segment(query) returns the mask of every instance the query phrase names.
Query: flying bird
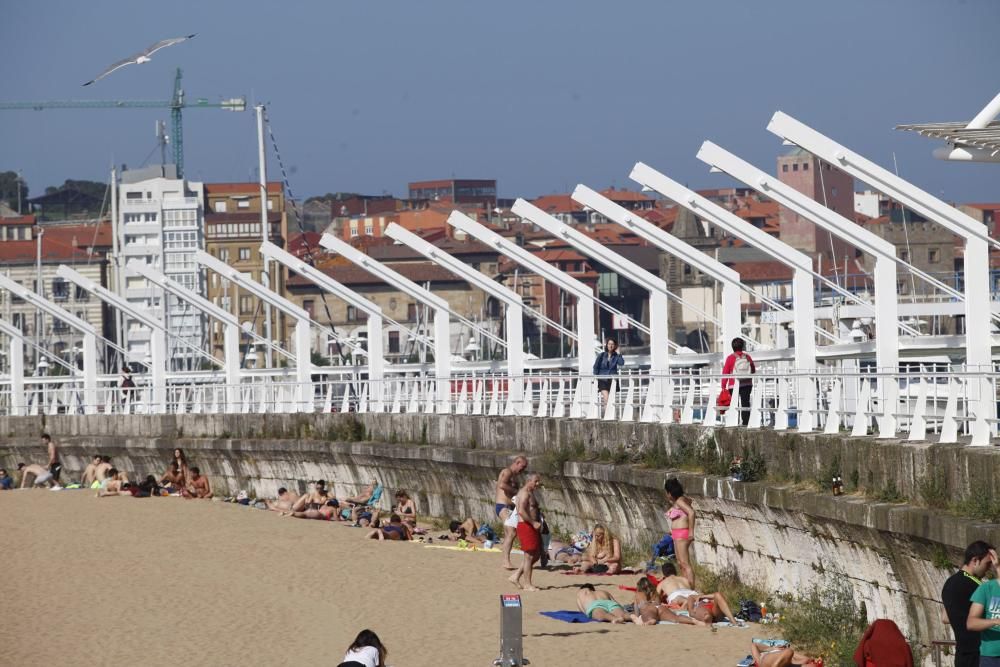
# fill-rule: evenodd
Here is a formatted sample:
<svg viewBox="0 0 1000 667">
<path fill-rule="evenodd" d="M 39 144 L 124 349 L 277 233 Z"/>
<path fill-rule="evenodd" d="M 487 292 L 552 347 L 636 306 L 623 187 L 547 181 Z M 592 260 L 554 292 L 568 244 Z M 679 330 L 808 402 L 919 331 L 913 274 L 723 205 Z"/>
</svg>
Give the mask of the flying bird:
<svg viewBox="0 0 1000 667">
<path fill-rule="evenodd" d="M 93 79 L 81 85 L 88 86 L 105 77 L 115 71 L 130 64 L 142 64 L 150 61 L 153 53 L 164 48 L 183 42 L 196 36 L 196 34 L 191 34 L 186 36 L 162 40 L 154 44 L 143 51 L 113 64 Z"/>
</svg>

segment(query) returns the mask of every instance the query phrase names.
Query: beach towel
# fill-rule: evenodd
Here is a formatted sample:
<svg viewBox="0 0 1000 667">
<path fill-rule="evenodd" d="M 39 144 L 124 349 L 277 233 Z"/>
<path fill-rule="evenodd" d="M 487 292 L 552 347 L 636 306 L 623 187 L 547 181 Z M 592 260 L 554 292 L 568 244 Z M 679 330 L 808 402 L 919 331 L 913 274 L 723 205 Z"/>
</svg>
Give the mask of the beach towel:
<svg viewBox="0 0 1000 667">
<path fill-rule="evenodd" d="M 538 612 L 542 615 L 557 620 L 569 623 L 582 623 L 597 622 L 590 618 L 585 614 L 579 611 L 563 610 L 557 611 L 544 611 Z"/>
</svg>

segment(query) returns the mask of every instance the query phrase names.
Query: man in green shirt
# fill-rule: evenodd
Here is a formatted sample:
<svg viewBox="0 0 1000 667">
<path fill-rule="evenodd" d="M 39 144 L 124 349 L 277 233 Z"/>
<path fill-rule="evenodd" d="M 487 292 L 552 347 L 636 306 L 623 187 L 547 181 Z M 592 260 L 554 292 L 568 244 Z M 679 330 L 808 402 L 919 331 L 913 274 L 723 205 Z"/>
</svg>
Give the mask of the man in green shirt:
<svg viewBox="0 0 1000 667">
<path fill-rule="evenodd" d="M 1000 667 L 1000 583 L 995 579 L 990 579 L 982 582 L 972 595 L 967 624 L 968 631 L 980 632 L 980 667 Z"/>
</svg>

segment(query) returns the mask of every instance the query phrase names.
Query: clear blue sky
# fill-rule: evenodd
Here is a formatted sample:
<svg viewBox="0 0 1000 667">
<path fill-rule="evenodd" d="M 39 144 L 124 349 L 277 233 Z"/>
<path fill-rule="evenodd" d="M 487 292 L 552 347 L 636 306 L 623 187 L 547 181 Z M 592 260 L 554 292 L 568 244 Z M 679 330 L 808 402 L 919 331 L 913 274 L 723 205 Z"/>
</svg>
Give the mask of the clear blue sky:
<svg viewBox="0 0 1000 667">
<path fill-rule="evenodd" d="M 772 112 L 782 109 L 889 168 L 895 151 L 902 176 L 940 196 L 959 201 L 1000 201 L 1000 165 L 945 164 L 929 156 L 936 142 L 891 129 L 896 123 L 969 119 L 1000 90 L 1000 3 L 995 0 L 687 0 L 442 1 L 410 2 L 326 0 L 322 2 L 55 0 L 6 3 L 0 29 L 0 100 L 167 98 L 175 66 L 184 68 L 187 96 L 217 98 L 241 95 L 266 102 L 297 197 L 336 190 L 404 194 L 407 181 L 444 177 L 497 178 L 501 196 L 533 196 L 572 189 L 576 185 L 632 187 L 627 172 L 639 159 L 696 188 L 726 185 L 726 177 L 711 174 L 693 157 L 701 140 L 711 139 L 770 172 L 781 143 L 764 128 Z M 111 161 L 138 166 L 155 147 L 154 122 L 168 113 L 142 110 L 53 110 L 41 112 L 0 112 L 0 170 L 21 169 L 34 194 L 69 177 L 104 180 Z M 208 181 L 248 180 L 257 162 L 253 114 L 193 109 L 184 115 L 187 176 Z M 159 39 L 194 32 L 198 38 L 156 54 L 152 63 L 126 68 L 86 89 L 80 86 L 108 65 Z"/>
</svg>

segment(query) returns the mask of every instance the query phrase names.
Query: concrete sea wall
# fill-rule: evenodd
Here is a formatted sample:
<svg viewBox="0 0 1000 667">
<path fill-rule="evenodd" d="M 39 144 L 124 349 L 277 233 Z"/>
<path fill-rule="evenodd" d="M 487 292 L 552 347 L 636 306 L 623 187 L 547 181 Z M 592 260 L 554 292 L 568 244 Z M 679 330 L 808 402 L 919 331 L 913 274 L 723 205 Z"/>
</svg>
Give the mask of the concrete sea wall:
<svg viewBox="0 0 1000 667">
<path fill-rule="evenodd" d="M 842 580 L 864 604 L 869 618 L 892 617 L 908 636 L 924 641 L 949 637 L 938 621 L 940 586 L 967 543 L 978 538 L 1000 543 L 1000 527 L 901 502 L 878 502 L 859 494 L 835 497 L 816 486 L 833 471 L 842 475 L 848 487 L 873 493 L 893 489 L 893 499 L 920 499 L 932 477 L 957 498 L 975 492 L 995 495 L 1000 481 L 1000 452 L 994 449 L 724 429 L 525 418 L 418 415 L 327 415 L 211 415 L 0 418 L 0 464 L 11 468 L 17 460 L 39 461 L 43 454 L 36 436 L 45 428 L 61 443 L 67 470 L 80 470 L 93 453 L 110 454 L 118 467 L 136 474 L 162 473 L 173 447 L 181 447 L 223 493 L 243 489 L 271 496 L 279 486 L 297 486 L 310 479 L 330 479 L 338 496 L 352 493 L 375 478 L 391 489 L 406 488 L 415 496 L 421 512 L 437 516 L 491 518 L 494 479 L 514 452 L 524 452 L 547 478 L 542 503 L 552 524 L 573 531 L 602 521 L 634 545 L 649 544 L 667 531 L 661 483 L 669 473 L 680 477 L 695 500 L 698 513 L 696 560 L 714 569 L 735 569 L 744 580 L 784 594 Z M 762 482 L 744 483 L 699 472 L 647 467 L 652 464 L 696 460 L 682 454 L 698 450 L 702 461 L 728 462 L 735 454 L 755 456 L 768 470 Z"/>
</svg>

